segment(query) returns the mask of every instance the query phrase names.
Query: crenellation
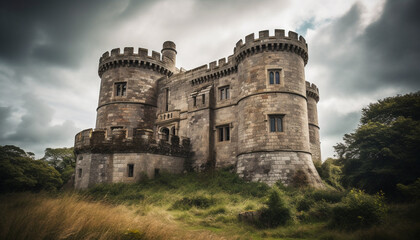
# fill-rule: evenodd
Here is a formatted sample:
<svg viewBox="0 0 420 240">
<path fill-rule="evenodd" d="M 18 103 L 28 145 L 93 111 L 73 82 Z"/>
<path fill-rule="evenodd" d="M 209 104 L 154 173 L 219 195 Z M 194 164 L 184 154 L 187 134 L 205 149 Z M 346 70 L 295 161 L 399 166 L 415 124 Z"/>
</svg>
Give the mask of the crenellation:
<svg viewBox="0 0 420 240">
<path fill-rule="evenodd" d="M 124 55 L 133 55 L 134 51 L 134 48 L 132 47 L 125 47 L 124 50 Z"/>
<path fill-rule="evenodd" d="M 285 30 L 281 29 L 275 29 L 275 38 L 279 39 L 284 38 L 285 38 Z"/>
<path fill-rule="evenodd" d="M 248 35 L 245 37 L 245 44 L 248 44 L 254 42 L 254 33 L 252 33 Z"/>
<path fill-rule="evenodd" d="M 263 30 L 265 31 L 260 31 L 259 34 L 259 40 L 268 39 L 269 37 L 269 30 Z"/>
<path fill-rule="evenodd" d="M 274 29 L 274 36 L 270 36 L 269 30 L 258 31 L 258 39 L 253 32 L 237 42 L 232 55 L 189 70 L 176 68 L 176 44 L 171 41 L 164 41 L 161 52 L 151 51 L 150 57 L 147 49 L 139 47 L 137 53 L 130 47 L 125 47 L 123 53 L 117 48 L 103 54 L 100 58 L 98 72 L 101 82 L 95 130 L 86 129 L 75 136 L 75 153 L 87 160 L 78 162 L 76 167 L 84 171 L 83 177 L 76 180 L 76 188 L 85 188 L 103 182 L 136 182 L 144 172 L 151 178 L 158 169 L 178 173 L 185 170 L 184 162 L 192 163 L 187 167 L 199 171 L 210 168 L 221 168 L 233 166 L 238 175 L 249 181 L 262 181 L 271 185 L 279 181 L 287 185 L 293 184 L 292 177 L 296 171 L 303 170 L 309 177 L 311 186 L 322 188 L 322 184 L 313 164 L 321 158 L 316 104 L 319 99 L 319 91 L 316 85 L 305 81 L 304 68 L 308 60 L 306 39 L 289 30 L 287 38 L 283 29 Z"/>
<path fill-rule="evenodd" d="M 288 37 L 294 40 L 298 40 L 298 34 L 296 32 L 290 31 L 288 33 Z"/>
</svg>

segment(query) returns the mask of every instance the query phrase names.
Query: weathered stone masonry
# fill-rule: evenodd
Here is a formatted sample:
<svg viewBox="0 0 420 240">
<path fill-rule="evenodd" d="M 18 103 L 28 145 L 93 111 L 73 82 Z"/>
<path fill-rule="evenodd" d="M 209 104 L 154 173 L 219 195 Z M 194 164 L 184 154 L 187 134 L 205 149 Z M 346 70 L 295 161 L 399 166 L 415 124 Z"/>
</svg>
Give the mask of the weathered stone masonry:
<svg viewBox="0 0 420 240">
<path fill-rule="evenodd" d="M 286 37 L 284 30 L 275 30 L 274 36 L 269 36 L 269 31 L 260 31 L 257 40 L 252 33 L 236 43 L 233 55 L 188 71 L 176 68 L 176 45 L 171 41 L 164 42 L 161 54 L 154 51 L 148 57 L 148 50 L 140 48 L 135 53 L 133 48 L 116 49 L 101 55 L 98 72 L 101 79 L 96 128 L 84 130 L 76 135 L 75 150 L 77 158 L 76 175 L 76 188 L 86 188 L 102 182 L 137 182 L 145 175 L 153 177 L 161 172 L 182 173 L 189 163 L 198 171 L 208 168 L 234 166 L 237 173 L 246 180 L 261 181 L 272 184 L 279 180 L 286 185 L 291 184 L 294 176 L 299 169 L 306 175 L 311 186 L 322 187 L 322 183 L 312 161 L 321 161 L 317 107 L 319 92 L 316 86 L 305 81 L 304 67 L 308 60 L 307 45 L 304 38 L 290 31 Z"/>
</svg>

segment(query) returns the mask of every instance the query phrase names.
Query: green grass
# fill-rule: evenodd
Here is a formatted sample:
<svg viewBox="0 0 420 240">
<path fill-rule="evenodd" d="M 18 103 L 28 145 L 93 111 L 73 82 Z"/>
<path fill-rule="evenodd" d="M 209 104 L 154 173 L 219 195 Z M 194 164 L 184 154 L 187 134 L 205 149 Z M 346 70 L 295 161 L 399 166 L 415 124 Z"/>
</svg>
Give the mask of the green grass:
<svg viewBox="0 0 420 240">
<path fill-rule="evenodd" d="M 180 175 L 163 174 L 157 178 L 133 184 L 107 184 L 97 186 L 88 190 L 74 193 L 75 195 L 69 198 L 60 194 L 53 196 L 31 195 L 35 206 L 41 205 L 45 202 L 70 215 L 58 219 L 63 222 L 76 222 L 80 219 L 86 220 L 86 227 L 72 227 L 81 231 L 78 236 L 89 236 L 90 230 L 94 232 L 103 229 L 108 229 L 110 238 L 121 239 L 188 239 L 315 239 L 413 239 L 420 234 L 419 203 L 415 203 L 386 206 L 389 210 L 381 221 L 365 228 L 359 228 L 349 231 L 345 229 L 331 227 L 334 209 L 346 207 L 350 193 L 331 190 L 296 189 L 279 186 L 280 196 L 286 208 L 290 210 L 291 218 L 283 225 L 272 228 L 260 228 L 258 224 L 239 222 L 238 214 L 245 211 L 254 211 L 267 207 L 268 198 L 273 189 L 262 183 L 248 183 L 228 171 L 216 171 L 204 173 L 191 173 Z M 14 227 L 7 215 L 13 215 L 24 229 L 28 229 L 25 215 L 39 214 L 39 207 L 35 210 L 28 207 L 31 203 L 14 195 L 5 195 L 0 198 L 0 207 L 7 213 L 2 219 L 2 231 L 11 231 L 10 235 L 0 235 L 1 236 L 13 236 L 13 232 L 18 233 L 22 231 Z M 111 214 L 118 220 L 102 221 L 103 227 L 97 224 L 90 226 L 96 219 L 101 220 Z M 79 211 L 80 216 L 73 216 L 73 210 L 83 205 L 89 215 L 85 215 Z M 69 232 L 57 222 L 54 226 L 59 226 L 60 231 Z M 361 200 L 366 199 L 370 201 L 371 197 L 362 195 Z M 21 199 L 16 202 L 13 198 Z M 353 207 L 358 208 L 356 203 Z M 35 217 L 29 219 L 40 219 Z M 67 209 L 66 206 L 74 209 Z"/>
</svg>

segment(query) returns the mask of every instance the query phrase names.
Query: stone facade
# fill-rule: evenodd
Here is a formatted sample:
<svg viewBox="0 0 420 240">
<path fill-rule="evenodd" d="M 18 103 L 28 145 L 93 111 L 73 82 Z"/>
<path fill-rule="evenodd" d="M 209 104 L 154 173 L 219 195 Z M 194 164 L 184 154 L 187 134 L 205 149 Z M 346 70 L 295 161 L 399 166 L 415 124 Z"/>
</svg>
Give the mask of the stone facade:
<svg viewBox="0 0 420 240">
<path fill-rule="evenodd" d="M 208 168 L 219 168 L 233 166 L 240 176 L 251 181 L 262 181 L 271 185 L 280 180 L 285 185 L 293 184 L 293 176 L 298 170 L 306 175 L 310 185 L 322 188 L 322 183 L 312 161 L 321 161 L 317 107 L 319 92 L 316 86 L 305 81 L 304 67 L 308 60 L 306 39 L 289 30 L 286 37 L 284 30 L 275 30 L 274 36 L 269 36 L 269 31 L 260 31 L 258 39 L 252 34 L 237 42 L 233 55 L 187 71 L 176 67 L 176 45 L 169 41 L 163 43 L 162 55 L 154 51 L 148 57 L 148 50 L 140 48 L 135 53 L 133 48 L 115 49 L 102 55 L 99 64 L 101 83 L 95 130 L 89 129 L 76 135 L 75 150 L 77 156 L 76 177 L 76 188 L 85 188 L 101 182 L 135 182 L 145 175 L 152 177 L 162 171 L 180 173 L 190 167 L 198 171 Z"/>
</svg>

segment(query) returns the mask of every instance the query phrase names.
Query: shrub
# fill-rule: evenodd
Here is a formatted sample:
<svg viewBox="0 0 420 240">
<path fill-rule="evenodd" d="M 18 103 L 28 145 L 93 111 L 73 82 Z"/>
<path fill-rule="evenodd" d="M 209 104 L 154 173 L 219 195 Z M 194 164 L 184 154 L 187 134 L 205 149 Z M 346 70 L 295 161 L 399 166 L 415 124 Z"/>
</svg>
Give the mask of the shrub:
<svg viewBox="0 0 420 240">
<path fill-rule="evenodd" d="M 367 195 L 364 191 L 360 190 L 352 189 L 347 196 L 343 199 L 342 203 L 335 206 L 332 210 L 332 218 L 330 226 L 338 228 L 350 230 L 355 229 L 367 227 L 380 223 L 382 220 L 386 211 L 386 208 L 384 204 L 384 198 L 383 193 L 379 193 L 375 195 Z"/>
<path fill-rule="evenodd" d="M 404 200 L 409 200 L 407 201 L 414 200 L 420 200 L 420 178 L 416 178 L 418 179 L 413 183 L 408 185 L 398 184 L 397 183 L 397 188 L 404 198 Z"/>
<path fill-rule="evenodd" d="M 306 174 L 303 170 L 297 170 L 293 176 L 292 179 L 292 185 L 297 188 L 300 188 L 308 186 L 309 182 L 308 183 L 308 178 Z"/>
<path fill-rule="evenodd" d="M 267 206 L 260 210 L 261 212 L 261 216 L 259 221 L 257 224 L 261 227 L 276 227 L 280 225 L 285 225 L 292 217 L 291 211 L 286 202 L 284 194 L 277 189 L 278 188 L 273 188 L 269 195 L 268 200 L 266 203 Z"/>
<path fill-rule="evenodd" d="M 197 196 L 193 197 L 185 197 L 177 201 L 172 205 L 172 209 L 183 210 L 188 210 L 192 208 L 193 206 L 199 208 L 204 209 L 208 208 L 213 205 L 214 205 L 215 201 L 213 198 L 209 198 L 204 196 Z"/>
<path fill-rule="evenodd" d="M 345 195 L 347 193 L 333 190 L 316 190 L 312 192 L 311 193 L 309 197 L 310 197 L 315 201 L 325 201 L 331 203 L 336 203 L 340 202 Z"/>
</svg>

